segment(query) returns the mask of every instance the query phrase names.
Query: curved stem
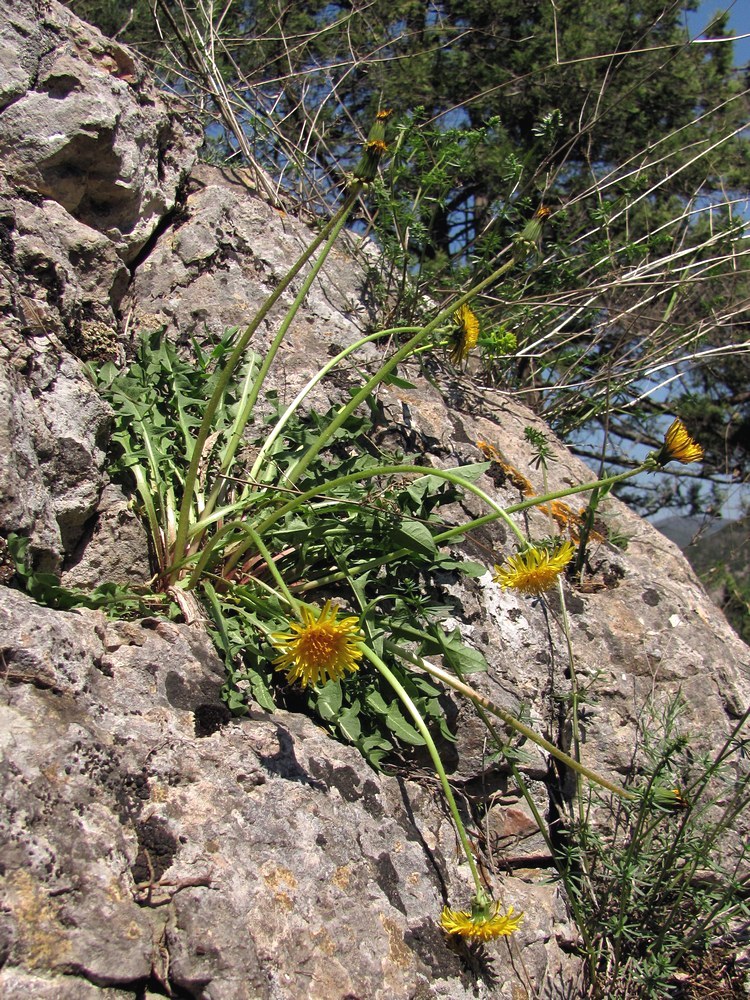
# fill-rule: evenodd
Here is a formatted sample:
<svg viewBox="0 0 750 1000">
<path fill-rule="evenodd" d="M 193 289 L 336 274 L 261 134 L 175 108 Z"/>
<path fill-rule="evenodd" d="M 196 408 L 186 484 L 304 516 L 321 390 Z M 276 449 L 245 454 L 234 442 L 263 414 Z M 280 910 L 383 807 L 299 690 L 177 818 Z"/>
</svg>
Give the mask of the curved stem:
<svg viewBox="0 0 750 1000">
<path fill-rule="evenodd" d="M 299 601 L 293 597 L 281 575 L 271 554 L 255 530 L 250 524 L 239 520 L 223 526 L 220 532 L 212 538 L 209 544 L 203 551 L 187 582 L 186 589 L 191 589 L 197 585 L 214 550 L 218 547 L 223 535 L 239 530 L 249 536 L 251 544 L 254 544 L 267 566 L 277 585 L 298 618 L 299 616 Z"/>
<path fill-rule="evenodd" d="M 502 517 L 524 545 L 529 544 L 519 529 L 506 515 L 519 512 L 541 503 L 594 489 L 612 480 L 605 480 L 570 488 L 565 490 L 541 495 L 530 500 L 504 508 L 501 515 L 497 510 L 434 535 L 434 540 L 437 545 L 460 537 L 481 526 L 492 523 Z M 408 548 L 401 547 L 358 566 L 358 572 L 365 572 L 383 565 L 408 553 Z M 343 572 L 334 572 L 316 581 L 314 586 L 323 586 L 344 579 L 347 574 Z M 617 479 L 626 478 L 645 470 L 648 466 L 644 466 L 638 469 L 613 478 Z M 298 588 L 299 591 L 314 589 L 309 583 Z"/>
<path fill-rule="evenodd" d="M 396 366 L 414 352 L 425 338 L 433 332 L 462 305 L 468 302 L 477 295 L 486 287 L 494 282 L 516 262 L 512 258 L 449 306 L 440 311 L 436 317 L 417 333 L 390 358 L 379 369 L 338 413 L 288 473 L 287 480 L 291 485 L 302 475 L 319 452 L 352 413 L 365 401 Z"/>
<path fill-rule="evenodd" d="M 343 350 L 322 367 L 299 392 L 279 418 L 272 431 L 263 444 L 248 475 L 249 480 L 255 480 L 268 452 L 281 433 L 285 425 L 301 403 L 318 383 L 334 368 L 349 355 L 361 347 L 376 340 L 399 333 L 413 332 L 418 328 L 412 327 L 398 327 L 377 332 L 363 338 Z"/>
<path fill-rule="evenodd" d="M 277 521 L 315 497 L 351 483 L 383 475 L 417 474 L 421 476 L 432 476 L 443 479 L 472 493 L 484 501 L 494 512 L 493 519 L 502 518 L 525 545 L 526 540 L 518 527 L 501 507 L 479 487 L 459 475 L 448 470 L 403 464 L 404 465 L 387 465 L 348 474 L 311 488 L 280 507 L 257 526 L 258 533 L 262 534 Z"/>
<path fill-rule="evenodd" d="M 288 330 L 339 235 L 348 217 L 348 212 L 338 218 L 325 243 L 288 310 L 264 358 L 253 384 L 252 388 L 235 420 L 231 435 L 224 450 L 216 483 L 206 503 L 203 513 L 210 514 L 225 484 L 223 477 L 230 469 L 245 429 L 268 373 Z"/>
<path fill-rule="evenodd" d="M 441 759 L 431 735 L 421 715 L 403 686 L 390 669 L 368 646 L 360 646 L 364 655 L 375 667 L 395 692 L 408 712 L 420 734 L 424 740 L 438 776 L 465 855 L 469 865 L 478 895 L 482 895 L 484 890 L 463 823 Z"/>
</svg>

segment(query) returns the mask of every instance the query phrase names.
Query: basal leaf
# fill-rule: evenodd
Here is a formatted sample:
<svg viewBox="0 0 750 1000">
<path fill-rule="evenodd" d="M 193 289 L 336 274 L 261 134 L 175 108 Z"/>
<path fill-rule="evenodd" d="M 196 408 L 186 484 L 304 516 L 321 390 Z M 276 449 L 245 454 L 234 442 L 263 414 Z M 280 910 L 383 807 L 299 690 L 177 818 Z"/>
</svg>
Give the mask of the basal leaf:
<svg viewBox="0 0 750 1000">
<path fill-rule="evenodd" d="M 325 721 L 332 721 L 338 716 L 341 709 L 342 701 L 342 694 L 340 682 L 329 681 L 318 693 L 316 705 L 318 712 Z"/>
<path fill-rule="evenodd" d="M 339 717 L 337 721 L 338 728 L 347 739 L 354 743 L 360 738 L 361 732 L 361 724 L 359 716 L 360 710 L 360 703 L 356 700 L 351 707 L 345 710 Z"/>
<path fill-rule="evenodd" d="M 424 745 L 424 739 L 416 729 L 404 719 L 398 703 L 394 702 L 390 707 L 386 719 L 386 723 L 388 727 L 397 737 L 401 741 L 411 745 L 417 746 Z"/>
<path fill-rule="evenodd" d="M 400 524 L 395 533 L 395 537 L 400 544 L 427 557 L 434 557 L 437 553 L 437 547 L 430 531 L 425 524 L 415 520 L 405 519 Z"/>
</svg>

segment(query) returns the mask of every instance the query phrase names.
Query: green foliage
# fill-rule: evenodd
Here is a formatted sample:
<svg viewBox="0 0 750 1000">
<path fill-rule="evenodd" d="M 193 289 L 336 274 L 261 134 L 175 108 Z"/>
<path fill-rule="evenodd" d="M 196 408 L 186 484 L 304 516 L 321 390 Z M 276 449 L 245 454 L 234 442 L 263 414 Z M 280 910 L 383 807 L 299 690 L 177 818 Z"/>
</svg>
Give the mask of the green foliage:
<svg viewBox="0 0 750 1000">
<path fill-rule="evenodd" d="M 438 575 L 484 572 L 484 568 L 457 560 L 436 545 L 435 536 L 442 527 L 441 510 L 457 500 L 456 487 L 429 473 L 412 481 L 401 478 L 364 479 L 333 486 L 339 478 L 377 469 L 382 462 L 368 445 L 373 429 L 370 417 L 351 415 L 308 468 L 298 490 L 318 481 L 328 483 L 318 502 L 279 517 L 263 537 L 292 592 L 301 595 L 343 582 L 361 608 L 371 639 L 438 737 L 452 740 L 439 689 L 424 677 L 410 677 L 383 648 L 382 636 L 393 635 L 407 639 L 420 654 L 442 656 L 447 666 L 467 674 L 487 667 L 480 654 L 463 643 L 458 628 L 447 634 L 439 624 L 452 610 L 439 601 Z M 274 667 L 275 652 L 268 635 L 288 627 L 290 607 L 269 588 L 268 564 L 247 546 L 240 521 L 235 530 L 228 530 L 203 565 L 200 589 L 213 622 L 213 635 L 229 671 L 224 693 L 231 710 L 243 714 L 251 700 L 270 712 L 277 703 L 304 707 L 341 738 L 354 743 L 375 766 L 396 746 L 421 746 L 424 742 L 378 675 L 365 671 L 348 680 L 292 693 Z M 216 384 L 217 367 L 230 351 L 238 333 L 231 329 L 209 352 L 194 344 L 194 356 L 188 360 L 158 332 L 142 338 L 135 362 L 122 374 L 107 364 L 96 374 L 99 389 L 115 410 L 114 470 L 139 492 L 143 514 L 165 540 L 174 527 L 167 512 L 176 510 L 197 425 Z M 291 418 L 266 457 L 274 480 L 284 484 L 295 463 L 333 418 L 334 412 Z M 233 470 L 232 480 L 242 484 L 251 459 L 267 439 L 268 427 L 283 413 L 275 393 L 268 393 L 266 421 L 256 428 Z M 239 389 L 226 392 L 212 422 L 215 462 L 239 405 Z M 268 482 L 262 491 L 243 497 L 242 509 L 252 500 L 254 517 L 267 516 L 288 501 L 288 492 Z M 487 467 L 482 464 L 454 471 L 471 482 Z M 239 487 L 229 486 L 223 510 L 234 509 Z M 212 459 L 207 456 L 200 492 L 206 493 Z M 240 387 L 257 365 L 252 356 L 241 373 Z"/>
<path fill-rule="evenodd" d="M 612 2 L 603 18 L 598 0 L 455 0 L 437 5 L 374 0 L 364 6 L 322 1 L 282 5 L 233 0 L 221 8 L 136 0 L 128 17 L 107 0 L 69 0 L 73 9 L 157 61 L 161 79 L 204 108 L 210 158 L 242 155 L 270 198 L 261 168 L 289 198 L 315 211 L 329 211 L 355 164 L 377 108 L 395 109 L 387 134 L 391 158 L 357 224 L 375 237 L 385 254 L 371 272 L 371 290 L 387 321 L 420 322 L 427 301 L 486 275 L 510 240 L 517 240 L 541 202 L 554 211 L 536 245 L 545 265 L 529 254 L 526 282 L 502 281 L 478 304 L 483 323 L 484 378 L 505 389 L 518 390 L 588 462 L 633 441 L 651 448 L 655 413 L 695 414 L 694 434 L 702 440 L 707 454 L 703 486 L 674 476 L 654 491 L 632 488 L 627 497 L 645 511 L 671 506 L 697 508 L 714 502 L 714 493 L 745 477 L 748 451 L 747 338 L 739 319 L 748 297 L 744 220 L 735 208 L 750 168 L 746 130 L 748 99 L 733 68 L 724 14 L 711 23 L 712 45 L 686 45 L 684 16 L 697 0 Z"/>
<path fill-rule="evenodd" d="M 112 440 L 120 449 L 112 469 L 116 475 L 131 474 L 141 502 L 143 515 L 148 524 L 159 570 L 164 571 L 168 562 L 168 549 L 175 532 L 177 506 L 187 466 L 193 454 L 196 433 L 215 387 L 218 368 L 228 357 L 238 330 L 234 327 L 206 354 L 195 341 L 193 357 L 189 362 L 181 357 L 175 346 L 157 331 L 146 336 L 139 343 L 136 360 L 126 372 L 120 372 L 112 363 L 89 367 L 90 374 L 100 392 L 113 406 L 115 423 Z M 258 358 L 250 352 L 239 374 L 239 381 L 228 386 L 215 413 L 212 424 L 215 445 L 237 414 L 243 390 L 257 370 Z M 205 494 L 205 486 L 221 457 L 219 447 L 203 454 L 200 493 Z"/>
<path fill-rule="evenodd" d="M 640 785 L 637 802 L 591 802 L 590 810 L 599 814 L 596 833 L 589 819 L 567 830 L 559 851 L 560 870 L 575 907 L 576 916 L 586 942 L 595 996 L 660 998 L 676 996 L 677 973 L 685 968 L 686 956 L 702 954 L 721 941 L 731 940 L 731 933 L 750 918 L 745 888 L 750 856 L 742 819 L 750 802 L 750 774 L 744 728 L 748 715 L 744 715 L 724 744 L 714 754 L 699 751 L 679 726 L 680 702 L 678 698 L 660 711 L 650 710 L 642 715 L 641 740 L 633 762 L 631 781 Z"/>
</svg>

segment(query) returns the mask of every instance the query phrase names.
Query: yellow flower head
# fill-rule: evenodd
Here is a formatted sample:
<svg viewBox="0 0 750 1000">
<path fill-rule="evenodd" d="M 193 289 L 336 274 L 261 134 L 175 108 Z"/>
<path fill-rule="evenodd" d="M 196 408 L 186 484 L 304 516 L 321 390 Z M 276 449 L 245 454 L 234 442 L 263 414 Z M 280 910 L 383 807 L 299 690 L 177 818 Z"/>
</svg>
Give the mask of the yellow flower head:
<svg viewBox="0 0 750 1000">
<path fill-rule="evenodd" d="M 663 465 L 672 460 L 676 460 L 684 464 L 701 461 L 704 455 L 703 448 L 691 438 L 683 422 L 678 417 L 670 426 L 665 436 L 665 441 L 657 456 L 658 465 Z"/>
<path fill-rule="evenodd" d="M 485 942 L 497 937 L 511 935 L 518 927 L 523 919 L 524 913 L 514 914 L 514 909 L 511 905 L 505 914 L 499 914 L 500 904 L 497 902 L 487 901 L 483 903 L 475 899 L 471 911 L 453 911 L 446 906 L 443 910 L 440 922 L 445 933 L 459 935 L 464 938 Z"/>
<path fill-rule="evenodd" d="M 514 556 L 508 558 L 504 567 L 496 566 L 494 581 L 501 584 L 504 589 L 511 588 L 528 595 L 539 595 L 550 588 L 573 557 L 575 548 L 572 542 L 566 541 L 553 550 L 532 546 Z"/>
<path fill-rule="evenodd" d="M 691 804 L 678 787 L 668 788 L 657 786 L 653 786 L 645 791 L 645 795 L 648 801 L 663 811 L 670 812 L 689 809 Z"/>
<path fill-rule="evenodd" d="M 453 317 L 458 326 L 454 334 L 454 342 L 450 353 L 450 357 L 453 363 L 458 366 L 466 360 L 471 350 L 476 346 L 479 336 L 479 322 L 475 314 L 468 305 L 464 304 L 456 310 Z"/>
<path fill-rule="evenodd" d="M 272 634 L 271 641 L 283 653 L 272 662 L 277 669 L 287 669 L 287 681 L 291 683 L 299 680 L 302 686 L 323 684 L 330 680 L 339 680 L 348 672 L 357 672 L 362 655 L 358 644 L 361 634 L 355 617 L 337 619 L 338 608 L 328 600 L 318 616 L 307 608 L 302 608 L 303 623 L 290 622 L 288 632 Z"/>
</svg>

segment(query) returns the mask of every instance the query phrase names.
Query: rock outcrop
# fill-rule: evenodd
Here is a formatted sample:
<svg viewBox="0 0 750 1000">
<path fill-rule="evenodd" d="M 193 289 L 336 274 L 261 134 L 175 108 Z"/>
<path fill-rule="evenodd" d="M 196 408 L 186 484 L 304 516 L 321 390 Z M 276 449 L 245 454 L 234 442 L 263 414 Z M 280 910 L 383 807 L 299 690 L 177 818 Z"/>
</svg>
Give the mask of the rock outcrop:
<svg viewBox="0 0 750 1000">
<path fill-rule="evenodd" d="M 139 253 L 174 208 L 178 191 L 192 166 L 199 139 L 166 104 L 129 51 L 109 41 L 58 3 L 13 1 L 5 5 L 0 30 L 0 342 L 0 473 L 4 486 L 0 500 L 0 531 L 20 530 L 29 535 L 38 559 L 58 570 L 66 553 L 72 552 L 96 509 L 105 481 L 102 473 L 108 430 L 108 410 L 92 388 L 78 360 L 100 360 L 120 356 L 121 301 Z"/>
<path fill-rule="evenodd" d="M 506 771 L 485 769 L 484 732 L 461 711 L 453 773 L 466 791 L 493 795 L 483 834 L 491 848 L 489 877 L 499 898 L 527 914 L 520 931 L 476 957 L 447 941 L 435 922 L 445 902 L 464 906 L 471 893 L 468 871 L 456 865 L 456 836 L 434 782 L 373 772 L 353 748 L 336 743 L 307 718 L 282 712 L 232 719 L 219 698 L 223 667 L 201 630 L 167 621 L 112 622 L 97 611 L 66 613 L 39 606 L 15 587 L 0 587 L 0 747 L 2 751 L 0 993 L 10 998 L 122 1000 L 163 995 L 211 1000 L 393 1000 L 577 996 L 581 965 L 574 953 L 578 935 L 551 875 L 535 823 Z M 9 0 L 0 38 L 0 532 L 28 534 L 37 566 L 62 572 L 69 585 L 149 579 L 146 538 L 121 492 L 105 474 L 110 416 L 83 364 L 122 359 L 136 332 L 163 325 L 177 341 L 244 323 L 305 243 L 309 229 L 254 197 L 234 174 L 195 165 L 196 135 L 164 103 L 133 57 L 53 1 Z M 578 674 L 593 695 L 583 727 L 585 761 L 614 777 L 627 774 L 643 706 L 683 693 L 686 726 L 710 740 L 724 734 L 750 701 L 749 653 L 716 611 L 676 547 L 614 500 L 609 514 L 630 540 L 626 553 L 601 546 L 601 588 L 567 595 Z M 540 731 L 560 740 L 558 705 L 570 692 L 560 611 L 499 590 L 487 576 L 444 585 L 461 607 L 461 632 L 490 662 L 481 689 L 511 711 L 524 703 Z M 525 467 L 524 426 L 542 427 L 531 412 L 500 394 L 467 383 L 449 399 L 428 384 L 382 392 L 390 434 L 437 466 L 478 460 L 477 439 L 500 443 L 510 462 Z M 290 399 L 330 348 L 357 340 L 363 271 L 343 249 L 332 255 L 279 355 L 275 386 Z M 552 488 L 590 479 L 588 471 L 555 442 Z M 495 525 L 463 550 L 489 565 L 487 550 L 502 554 L 511 545 Z M 537 753 L 522 765 L 542 809 L 547 797 L 548 761 Z M 510 482 L 493 489 L 501 503 L 519 499 Z M 537 512 L 531 530 L 546 534 L 546 520 Z M 270 326 L 257 334 L 256 350 L 267 344 Z"/>
</svg>

